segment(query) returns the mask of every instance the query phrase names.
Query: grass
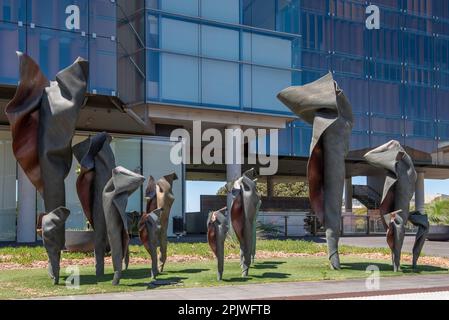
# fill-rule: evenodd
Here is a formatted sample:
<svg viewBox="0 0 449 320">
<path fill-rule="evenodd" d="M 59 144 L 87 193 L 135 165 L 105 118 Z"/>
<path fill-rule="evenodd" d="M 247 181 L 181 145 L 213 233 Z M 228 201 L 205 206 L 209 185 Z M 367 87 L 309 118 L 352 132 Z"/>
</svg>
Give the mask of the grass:
<svg viewBox="0 0 449 320">
<path fill-rule="evenodd" d="M 238 261 L 231 261 L 226 263 L 223 282 L 216 281 L 216 266 L 213 260 L 196 262 L 168 264 L 163 274 L 159 276 L 157 282 L 152 282 L 149 276 L 150 270 L 149 265 L 134 265 L 124 272 L 120 286 L 111 286 L 112 274 L 112 267 L 107 267 L 105 276 L 97 280 L 93 267 L 80 267 L 80 288 L 76 290 L 66 288 L 65 284 L 66 276 L 63 269 L 60 285 L 53 286 L 44 269 L 20 270 L 10 270 L 0 271 L 0 299 L 34 298 L 39 297 L 102 293 L 113 292 L 125 292 L 147 290 L 150 296 L 152 290 L 163 288 L 203 287 L 229 285 L 293 281 L 320 281 L 362 278 L 367 276 L 365 271 L 368 266 L 374 264 L 380 268 L 382 277 L 406 275 L 413 275 L 410 265 L 403 265 L 403 273 L 392 273 L 390 264 L 385 261 L 368 261 L 353 257 L 342 257 L 342 271 L 330 271 L 326 257 L 305 257 L 299 258 L 264 260 L 257 261 L 250 270 L 250 276 L 246 278 L 240 278 L 240 267 Z M 422 266 L 419 270 L 419 274 L 434 274 L 447 273 L 446 269 L 429 266 Z"/>
<path fill-rule="evenodd" d="M 314 254 L 326 252 L 326 245 L 302 240 L 258 240 L 257 245 L 257 250 L 271 252 L 299 253 Z M 26 266 L 38 261 L 47 261 L 47 255 L 45 249 L 41 246 L 36 247 L 8 247 L 0 248 L 0 263 L 4 262 L 15 263 Z M 207 243 L 177 243 L 168 245 L 168 257 L 176 255 L 184 255 L 195 256 L 204 258 L 213 259 L 213 255 Z M 364 248 L 349 246 L 340 246 L 340 252 L 343 254 L 376 253 L 389 254 L 388 248 Z M 148 254 L 143 246 L 130 246 L 130 257 L 148 258 Z M 239 249 L 237 241 L 226 241 L 225 254 L 239 254 Z M 71 260 L 82 259 L 86 257 L 93 257 L 93 254 L 71 253 L 63 252 L 62 258 Z"/>
<path fill-rule="evenodd" d="M 382 277 L 397 276 L 405 275 L 410 276 L 414 275 L 410 265 L 403 264 L 403 272 L 393 274 L 390 260 L 370 260 L 356 256 L 342 256 L 342 271 L 333 271 L 329 269 L 327 258 L 323 256 L 276 258 L 268 260 L 257 260 L 250 270 L 250 277 L 241 279 L 239 262 L 235 260 L 226 261 L 223 282 L 216 281 L 216 264 L 207 243 L 178 243 L 169 245 L 168 260 L 163 274 L 159 276 L 157 282 L 153 282 L 150 278 L 150 264 L 136 264 L 130 265 L 130 269 L 124 272 L 120 286 L 116 287 L 111 285 L 113 271 L 110 266 L 106 266 L 106 276 L 96 279 L 93 266 L 80 266 L 80 288 L 75 290 L 64 286 L 67 276 L 64 267 L 61 271 L 61 278 L 60 285 L 56 286 L 52 285 L 45 269 L 0 270 L 0 299 L 36 298 L 41 297 L 149 290 L 148 294 L 161 288 L 176 288 L 199 287 L 291 281 L 320 281 L 349 279 L 366 277 L 366 268 L 373 263 L 379 267 Z M 314 254 L 326 252 L 326 245 L 306 241 L 284 240 L 260 240 L 257 244 L 258 251 L 293 253 L 303 253 Z M 45 250 L 41 247 L 19 247 L 17 248 L 0 248 L 0 262 L 15 263 L 27 266 L 36 261 L 47 261 Z M 389 250 L 385 248 L 364 248 L 345 246 L 341 246 L 340 253 L 345 254 L 376 253 L 389 254 Z M 433 266 L 421 266 L 417 273 L 424 274 L 431 274 L 448 273 L 447 269 Z M 138 258 L 148 258 L 148 254 L 142 246 L 130 246 L 130 256 Z M 187 262 L 170 263 L 170 257 L 184 255 L 200 257 L 206 259 Z M 91 256 L 93 254 L 63 253 L 63 258 L 72 260 L 70 265 L 76 265 L 76 260 Z M 239 250 L 237 244 L 227 241 L 226 254 L 237 254 Z"/>
</svg>

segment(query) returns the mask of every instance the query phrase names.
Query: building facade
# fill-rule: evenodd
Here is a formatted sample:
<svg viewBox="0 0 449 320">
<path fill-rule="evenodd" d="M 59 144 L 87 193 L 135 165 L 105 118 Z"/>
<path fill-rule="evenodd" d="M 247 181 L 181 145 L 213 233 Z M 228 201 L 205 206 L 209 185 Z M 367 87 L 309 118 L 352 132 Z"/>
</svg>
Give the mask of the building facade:
<svg viewBox="0 0 449 320">
<path fill-rule="evenodd" d="M 280 168 L 275 178 L 280 180 L 304 179 L 312 129 L 294 117 L 275 97 L 286 86 L 303 84 L 315 80 L 330 71 L 353 104 L 355 121 L 347 167 L 349 188 L 352 176 L 368 176 L 368 183 L 379 190 L 381 174 L 363 163 L 362 156 L 366 151 L 392 139 L 400 141 L 411 155 L 419 171 L 417 205 L 421 208 L 423 196 L 423 178 L 444 179 L 449 177 L 449 158 L 446 153 L 449 136 L 449 2 L 445 0 L 374 0 L 369 2 L 380 8 L 380 29 L 367 29 L 366 1 L 356 0 L 101 0 L 0 0 L 0 241 L 33 241 L 33 220 L 23 218 L 34 211 L 39 214 L 40 200 L 24 195 L 33 191 L 15 163 L 4 108 L 13 95 L 18 79 L 17 51 L 25 52 L 35 59 L 49 79 L 79 56 L 90 60 L 90 78 L 87 104 L 80 117 L 76 141 L 93 132 L 105 130 L 114 135 L 114 147 L 118 163 L 143 174 L 163 175 L 176 169 L 182 178 L 176 187 L 177 203 L 173 214 L 182 216 L 184 212 L 184 180 L 230 180 L 241 172 L 241 167 L 194 165 L 184 167 L 172 165 L 166 159 L 171 145 L 167 138 L 172 130 L 180 127 L 191 129 L 193 120 L 202 120 L 207 128 L 279 128 Z M 80 229 L 84 222 L 74 189 L 77 161 L 67 182 L 71 217 L 67 226 Z M 129 211 L 141 211 L 144 200 L 143 191 L 130 200 Z"/>
</svg>

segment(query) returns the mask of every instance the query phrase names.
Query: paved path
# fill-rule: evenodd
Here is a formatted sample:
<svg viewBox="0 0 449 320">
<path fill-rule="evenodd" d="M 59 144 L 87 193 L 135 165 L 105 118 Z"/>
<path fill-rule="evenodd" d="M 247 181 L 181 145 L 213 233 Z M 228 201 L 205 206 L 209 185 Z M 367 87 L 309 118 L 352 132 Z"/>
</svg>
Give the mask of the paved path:
<svg viewBox="0 0 449 320">
<path fill-rule="evenodd" d="M 113 293 L 93 295 L 58 297 L 50 299 L 81 300 L 125 300 L 129 299 L 136 300 L 242 300 L 265 299 L 298 300 L 347 298 L 377 296 L 394 296 L 408 294 L 444 292 L 449 292 L 449 274 L 445 275 L 407 276 L 392 277 L 380 279 L 379 290 L 374 291 L 366 289 L 366 279 L 338 281 L 302 282 L 259 284 L 201 288 L 169 289 L 148 290 L 129 293 Z"/>
<path fill-rule="evenodd" d="M 383 237 L 344 237 L 340 238 L 340 244 L 356 246 L 361 247 L 387 247 L 386 239 L 382 236 Z M 449 257 L 449 242 L 426 241 L 422 252 L 426 255 L 438 256 L 445 257 Z M 412 250 L 415 238 L 414 236 L 407 236 L 404 241 L 403 252 L 412 252 Z"/>
</svg>

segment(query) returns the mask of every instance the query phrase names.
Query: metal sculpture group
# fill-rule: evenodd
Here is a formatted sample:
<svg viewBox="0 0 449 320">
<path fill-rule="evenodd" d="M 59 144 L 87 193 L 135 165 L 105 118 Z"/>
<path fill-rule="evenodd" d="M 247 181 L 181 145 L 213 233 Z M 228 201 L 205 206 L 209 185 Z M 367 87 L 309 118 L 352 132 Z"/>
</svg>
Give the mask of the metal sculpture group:
<svg viewBox="0 0 449 320">
<path fill-rule="evenodd" d="M 110 248 L 114 272 L 113 285 L 119 285 L 124 258 L 127 269 L 129 257 L 128 245 L 129 239 L 127 215 L 125 211 L 129 196 L 140 188 L 146 178 L 138 174 L 116 165 L 114 155 L 110 146 L 111 138 L 107 133 L 100 133 L 72 147 L 72 141 L 77 120 L 85 99 L 88 77 L 88 62 L 79 58 L 70 66 L 58 73 L 54 82 L 48 81 L 36 63 L 24 53 L 18 53 L 20 64 L 20 81 L 15 95 L 5 110 L 11 126 L 14 155 L 27 176 L 43 197 L 46 213 L 40 219 L 43 242 L 49 258 L 49 274 L 56 285 L 59 280 L 61 252 L 65 243 L 65 223 L 71 212 L 65 207 L 65 180 L 71 168 L 73 154 L 80 164 L 81 169 L 76 184 L 78 196 L 87 219 L 93 228 L 95 237 L 95 264 L 97 277 L 104 275 L 104 257 Z M 314 126 L 307 171 L 311 208 L 325 228 L 328 247 L 328 258 L 333 269 L 341 269 L 338 248 L 342 201 L 345 173 L 345 163 L 353 122 L 352 107 L 330 73 L 320 79 L 307 85 L 290 87 L 279 93 L 278 98 L 304 121 Z M 400 270 L 400 256 L 405 233 L 405 224 L 409 221 L 418 227 L 413 253 L 413 267 L 416 267 L 429 227 L 427 216 L 417 212 L 409 213 L 409 204 L 414 192 L 416 174 L 412 160 L 397 141 L 392 141 L 365 154 L 365 158 L 368 163 L 386 170 L 387 174 L 380 209 L 387 232 L 387 242 L 391 249 L 394 271 Z M 231 224 L 240 245 L 240 262 L 243 276 L 247 276 L 256 251 L 256 221 L 261 202 L 256 186 L 255 170 L 251 169 L 225 187 L 233 196 L 232 207 L 210 213 L 207 223 L 207 236 L 209 244 L 217 259 L 217 279 L 222 280 L 224 265 L 224 244 Z M 173 182 L 179 178 L 174 173 L 163 177 L 157 181 L 150 175 L 146 192 L 147 205 L 138 225 L 140 239 L 151 257 L 153 278 L 163 271 L 167 257 L 167 231 L 171 208 L 175 199 L 172 190 Z M 160 247 L 159 268 L 157 248 Z"/>
</svg>

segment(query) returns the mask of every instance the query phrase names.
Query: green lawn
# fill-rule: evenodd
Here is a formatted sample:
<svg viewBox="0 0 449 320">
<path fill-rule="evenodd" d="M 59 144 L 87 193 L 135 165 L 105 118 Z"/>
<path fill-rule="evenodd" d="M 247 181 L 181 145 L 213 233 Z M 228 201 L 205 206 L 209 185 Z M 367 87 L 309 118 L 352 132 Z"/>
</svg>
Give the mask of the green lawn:
<svg viewBox="0 0 449 320">
<path fill-rule="evenodd" d="M 197 287 L 291 281 L 309 281 L 316 280 L 320 281 L 367 277 L 366 270 L 367 266 L 374 264 L 378 266 L 383 277 L 392 276 L 414 276 L 410 265 L 403 264 L 403 272 L 394 274 L 389 260 L 370 260 L 356 256 L 342 256 L 342 271 L 330 271 L 326 256 L 297 257 L 262 259 L 257 261 L 250 270 L 250 277 L 241 279 L 239 262 L 235 260 L 226 261 L 223 282 L 216 281 L 216 261 L 211 259 L 181 263 L 170 263 L 170 256 L 181 255 L 194 255 L 198 257 L 213 258 L 207 244 L 182 244 L 169 244 L 169 257 L 164 273 L 158 277 L 157 283 L 150 280 L 150 265 L 133 264 L 128 271 L 124 271 L 120 287 L 111 286 L 112 276 L 112 268 L 108 266 L 104 277 L 97 280 L 93 267 L 81 267 L 80 288 L 76 290 L 66 288 L 65 283 L 67 275 L 62 268 L 60 285 L 53 287 L 45 269 L 34 269 L 6 270 L 0 271 L 0 299 L 9 299 L 116 292 L 123 292 L 143 290 L 148 290 L 148 294 L 160 288 L 174 288 Z M 325 252 L 325 245 L 302 241 L 294 241 L 264 240 L 258 242 L 258 250 L 267 251 L 303 253 L 313 254 Z M 46 254 L 42 247 L 36 248 L 0 248 L 0 260 L 26 265 L 34 261 L 46 261 Z M 340 251 L 344 254 L 373 253 L 388 253 L 388 249 L 374 249 L 347 247 L 342 246 Z M 431 274 L 448 273 L 447 269 L 430 266 L 420 266 L 419 274 Z M 149 257 L 141 246 L 131 246 L 131 257 Z M 72 254 L 64 253 L 63 258 L 72 259 L 71 264 L 76 266 L 76 260 L 87 256 L 83 254 Z M 237 253 L 238 249 L 230 242 L 227 246 L 227 253 Z"/>
</svg>

